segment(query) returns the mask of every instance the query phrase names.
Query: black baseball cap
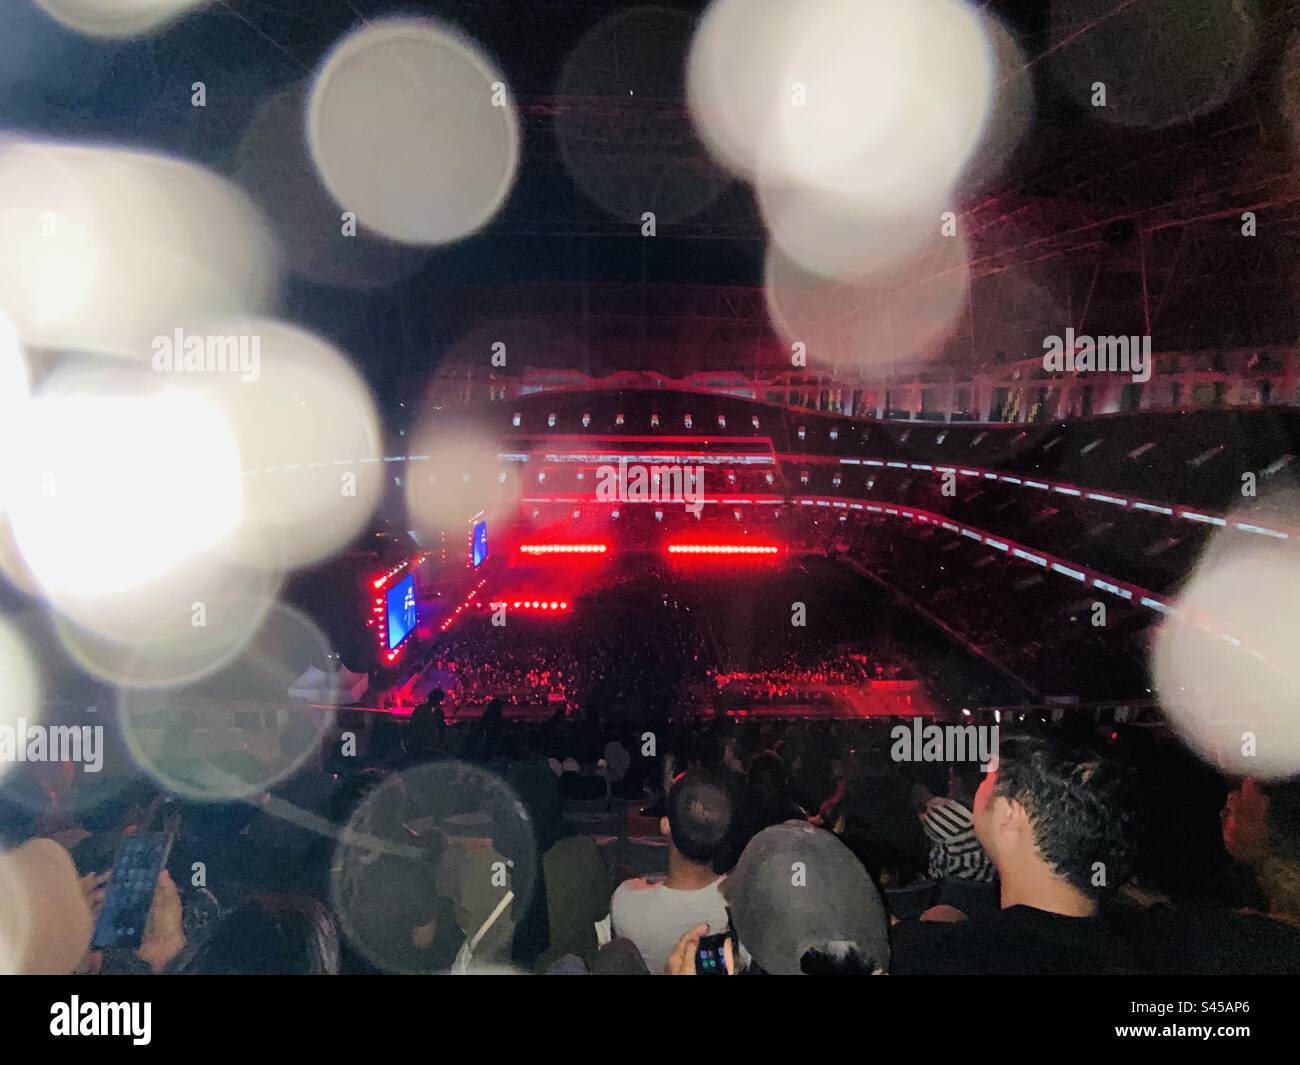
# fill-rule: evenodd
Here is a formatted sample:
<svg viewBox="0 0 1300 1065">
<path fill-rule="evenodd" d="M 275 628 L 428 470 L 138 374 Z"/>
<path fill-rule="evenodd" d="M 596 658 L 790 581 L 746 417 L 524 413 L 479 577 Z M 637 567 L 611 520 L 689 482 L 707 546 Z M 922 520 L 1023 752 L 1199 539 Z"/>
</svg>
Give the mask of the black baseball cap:
<svg viewBox="0 0 1300 1065">
<path fill-rule="evenodd" d="M 878 891 L 859 859 L 833 834 L 803 821 L 789 821 L 760 831 L 745 848 L 733 872 L 724 880 L 721 890 L 729 906 L 733 929 L 740 943 L 763 971 L 775 975 L 800 975 L 801 960 L 808 949 L 855 949 L 878 969 L 887 969 L 889 957 L 888 922 L 885 907 Z"/>
</svg>

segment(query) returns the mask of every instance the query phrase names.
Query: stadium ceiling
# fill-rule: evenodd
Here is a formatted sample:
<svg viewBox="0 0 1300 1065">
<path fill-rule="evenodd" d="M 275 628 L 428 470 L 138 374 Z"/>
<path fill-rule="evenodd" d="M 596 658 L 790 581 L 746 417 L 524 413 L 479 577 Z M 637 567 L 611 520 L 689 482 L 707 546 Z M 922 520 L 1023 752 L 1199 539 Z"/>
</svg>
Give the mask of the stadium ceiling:
<svg viewBox="0 0 1300 1065">
<path fill-rule="evenodd" d="M 1300 71 L 1292 45 L 1300 25 L 1294 0 L 1081 0 L 1073 5 L 1099 13 L 1076 35 L 1054 44 L 1049 22 L 1056 3 L 992 0 L 986 6 L 1012 28 L 1027 59 L 1034 95 L 1033 122 L 995 179 L 957 203 L 960 229 L 972 248 L 970 298 L 946 350 L 957 361 L 1016 359 L 1067 324 L 1082 333 L 1150 333 L 1161 351 L 1289 343 L 1300 336 L 1299 192 L 1294 141 L 1300 128 Z M 637 205 L 670 187 L 688 191 L 660 223 L 658 238 L 675 249 L 657 279 L 699 282 L 699 293 L 683 299 L 683 284 L 666 286 L 665 298 L 621 293 L 593 268 L 574 287 L 586 289 L 579 318 L 648 316 L 663 321 L 700 316 L 752 332 L 755 346 L 771 338 L 761 293 L 737 289 L 734 269 L 708 273 L 713 260 L 753 262 L 752 281 L 760 277 L 766 231 L 749 187 L 719 172 L 697 141 L 680 94 L 680 63 L 694 19 L 707 5 L 701 0 L 663 0 L 654 7 L 669 17 L 638 26 L 637 45 L 618 61 L 649 54 L 655 63 L 629 71 L 652 88 L 629 96 L 572 89 L 567 65 L 587 33 L 630 5 L 609 0 L 522 3 L 511 0 L 416 1 L 403 9 L 449 20 L 485 46 L 509 77 L 525 133 L 520 178 L 503 210 L 483 235 L 532 249 L 536 242 L 642 242 Z M 1169 116 L 1161 129 L 1135 128 L 1104 121 L 1062 88 L 1057 61 L 1071 50 L 1089 47 L 1093 27 L 1157 9 L 1178 15 L 1169 25 L 1195 25 L 1209 7 L 1253 10 L 1255 43 L 1249 74 L 1220 105 L 1199 116 Z M 321 0 L 296 11 L 281 0 L 229 0 L 211 8 L 204 25 L 221 23 L 245 64 L 272 67 L 274 73 L 223 86 L 224 93 L 245 93 L 249 109 L 269 90 L 306 77 L 332 43 L 361 20 L 388 13 L 380 0 Z M 215 113 L 200 133 L 188 119 L 188 99 L 178 98 L 172 115 L 150 91 L 148 124 L 168 132 L 174 149 L 202 158 L 220 150 L 223 119 L 234 135 L 246 109 Z M 1196 59 L 1167 49 L 1143 74 L 1154 86 L 1173 79 Z M 535 298 L 513 283 L 483 286 L 499 317 Z M 159 43 L 160 69 L 198 45 L 182 30 Z M 574 179 L 574 153 L 605 194 L 603 207 Z M 1256 214 L 1257 236 L 1241 235 L 1243 213 Z M 158 129 L 142 125 L 137 134 L 152 141 Z"/>
</svg>

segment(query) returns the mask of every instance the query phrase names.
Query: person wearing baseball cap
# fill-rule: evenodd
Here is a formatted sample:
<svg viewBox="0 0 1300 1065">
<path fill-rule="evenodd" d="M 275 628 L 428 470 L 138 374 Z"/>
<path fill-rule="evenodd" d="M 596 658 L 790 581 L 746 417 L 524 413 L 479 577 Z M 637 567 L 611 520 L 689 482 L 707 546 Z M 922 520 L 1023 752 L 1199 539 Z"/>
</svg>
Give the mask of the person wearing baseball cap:
<svg viewBox="0 0 1300 1065">
<path fill-rule="evenodd" d="M 889 961 L 888 919 L 884 903 L 861 862 L 835 835 L 806 822 L 790 821 L 762 830 L 751 840 L 722 888 L 737 946 L 729 941 L 723 949 L 729 973 L 783 975 L 870 975 L 886 973 Z M 671 975 L 695 975 L 695 951 L 703 934 L 726 931 L 699 926 L 683 935 L 669 957 L 666 971 Z"/>
</svg>

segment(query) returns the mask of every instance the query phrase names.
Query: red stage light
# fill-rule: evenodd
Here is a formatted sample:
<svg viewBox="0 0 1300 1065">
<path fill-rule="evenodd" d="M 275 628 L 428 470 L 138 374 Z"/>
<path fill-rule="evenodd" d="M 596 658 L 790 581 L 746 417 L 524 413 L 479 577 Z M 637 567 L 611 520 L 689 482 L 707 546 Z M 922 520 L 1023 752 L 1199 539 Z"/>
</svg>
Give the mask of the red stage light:
<svg viewBox="0 0 1300 1065">
<path fill-rule="evenodd" d="M 609 549 L 608 545 L 603 543 L 557 543 L 553 544 L 524 544 L 519 547 L 520 553 L 534 556 L 552 554 L 606 554 Z"/>
<path fill-rule="evenodd" d="M 777 555 L 781 548 L 771 545 L 738 544 L 669 544 L 667 550 L 669 554 L 712 555 Z"/>
</svg>

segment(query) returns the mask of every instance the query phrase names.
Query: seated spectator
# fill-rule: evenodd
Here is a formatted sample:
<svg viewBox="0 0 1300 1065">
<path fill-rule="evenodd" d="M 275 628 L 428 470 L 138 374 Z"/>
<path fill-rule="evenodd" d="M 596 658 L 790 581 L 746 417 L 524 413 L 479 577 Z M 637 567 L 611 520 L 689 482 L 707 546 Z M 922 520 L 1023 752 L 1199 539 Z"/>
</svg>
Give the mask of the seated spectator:
<svg viewBox="0 0 1300 1065">
<path fill-rule="evenodd" d="M 1140 900 L 1152 903 L 1142 907 L 1116 906 L 1110 914 L 1146 968 L 1158 974 L 1239 975 L 1251 974 L 1300 975 L 1300 782 L 1266 785 L 1247 779 L 1229 795 L 1223 818 L 1223 838 L 1229 854 L 1257 882 L 1260 908 L 1233 909 L 1191 896 Z"/>
<path fill-rule="evenodd" d="M 805 820 L 808 814 L 794 800 L 783 763 L 778 755 L 768 750 L 755 756 L 751 763 L 747 776 L 747 796 L 746 807 L 751 813 L 754 834 L 763 829 L 790 820 Z"/>
<path fill-rule="evenodd" d="M 339 939 L 333 918 L 323 903 L 306 897 L 265 895 L 258 897 L 238 907 L 215 924 L 200 941 L 190 946 L 176 961 L 170 972 L 191 975 L 336 975 L 339 970 L 340 954 Z"/>
<path fill-rule="evenodd" d="M 79 881 L 73 861 L 66 849 L 48 838 L 32 839 L 11 851 L 0 852 L 0 974 L 69 975 L 81 964 L 91 942 L 96 895 L 101 903 L 103 878 L 91 875 Z"/>
<path fill-rule="evenodd" d="M 973 813 L 974 833 L 992 860 L 1000 877 L 1002 908 L 994 915 L 955 922 L 905 921 L 894 927 L 893 972 L 900 974 L 1011 974 L 1106 973 L 1131 971 L 1136 967 L 1125 946 L 1099 914 L 1100 899 L 1126 881 L 1131 860 L 1132 780 L 1122 768 L 1092 750 L 1072 747 L 1053 739 L 1019 736 L 1003 741 L 997 770 L 986 775 L 976 794 Z"/>
<path fill-rule="evenodd" d="M 937 904 L 950 906 L 968 916 L 987 915 L 997 910 L 1000 903 L 994 866 L 974 834 L 971 812 L 975 793 L 985 774 L 978 762 L 964 761 L 948 767 L 948 796 L 933 796 L 927 802 L 919 818 L 929 844 L 928 877 L 939 885 L 934 899 Z"/>
<path fill-rule="evenodd" d="M 554 961 L 565 955 L 575 955 L 591 966 L 601 944 L 598 929 L 602 922 L 608 923 L 612 893 L 609 873 L 596 843 L 586 836 L 574 836 L 557 843 L 543 855 L 543 866 L 550 944 L 544 962 Z"/>
<path fill-rule="evenodd" d="M 598 771 L 601 750 L 598 740 L 586 735 L 578 735 L 573 754 L 578 768 L 566 767 L 559 777 L 559 792 L 562 798 L 579 801 L 599 801 L 609 796 L 609 782 Z"/>
<path fill-rule="evenodd" d="M 990 884 L 996 877 L 996 872 L 986 852 L 975 837 L 972 820 L 972 808 L 975 794 L 984 775 L 979 762 L 968 761 L 954 764 L 949 769 L 948 793 L 947 797 L 935 796 L 928 801 L 921 815 L 921 823 L 929 844 L 928 874 L 931 879 L 939 881 L 950 878 Z"/>
<path fill-rule="evenodd" d="M 874 975 L 888 971 L 890 951 L 885 910 L 880 895 L 855 856 L 830 833 L 809 824 L 786 823 L 763 830 L 750 842 L 723 888 L 738 949 L 729 940 L 725 952 L 729 973 L 788 975 Z M 669 975 L 695 975 L 695 952 L 702 935 L 727 931 L 726 923 L 711 923 L 688 930 L 675 944 L 665 967 Z"/>
<path fill-rule="evenodd" d="M 925 838 L 911 806 L 906 784 L 889 763 L 873 759 L 867 762 L 844 783 L 841 799 L 827 811 L 826 824 L 863 863 L 880 890 L 907 886 L 921 879 L 925 869 Z"/>
<path fill-rule="evenodd" d="M 669 842 L 669 870 L 665 880 L 638 879 L 624 881 L 614 893 L 611 909 L 614 933 L 635 943 L 652 973 L 661 973 L 670 950 L 685 931 L 703 922 L 721 928 L 726 926 L 725 905 L 719 890 L 720 878 L 711 865 L 727 838 L 734 814 L 735 801 L 729 777 L 697 769 L 688 771 L 673 785 L 667 799 L 667 816 L 661 820 L 661 830 Z"/>
</svg>

